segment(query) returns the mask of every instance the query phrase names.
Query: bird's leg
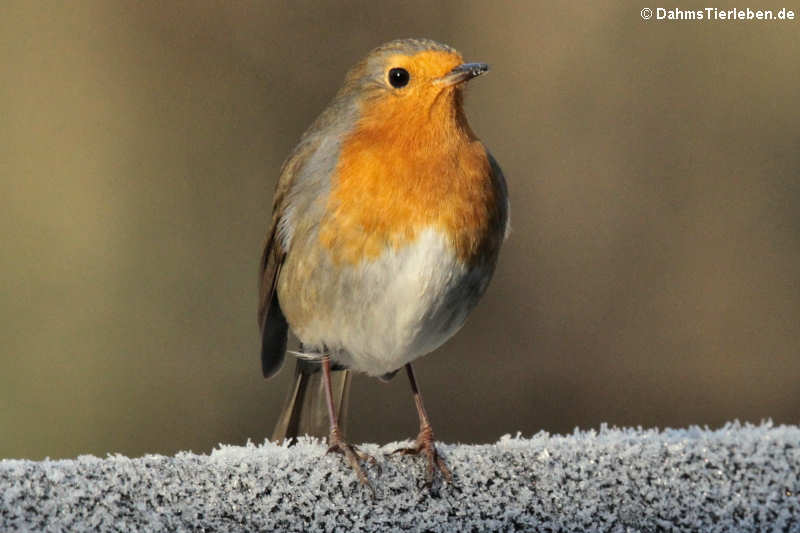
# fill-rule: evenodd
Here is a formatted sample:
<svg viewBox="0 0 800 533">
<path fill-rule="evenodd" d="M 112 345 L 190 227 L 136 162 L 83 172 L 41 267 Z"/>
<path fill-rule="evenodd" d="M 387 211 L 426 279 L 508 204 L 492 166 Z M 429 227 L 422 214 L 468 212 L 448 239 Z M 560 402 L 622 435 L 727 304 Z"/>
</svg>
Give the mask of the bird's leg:
<svg viewBox="0 0 800 533">
<path fill-rule="evenodd" d="M 354 446 L 344 441 L 338 421 L 334 405 L 331 384 L 331 376 L 330 359 L 328 355 L 325 355 L 322 361 L 323 371 L 323 378 L 325 389 L 326 400 L 330 422 L 329 446 L 327 453 L 335 452 L 343 454 L 355 472 L 359 480 L 371 490 L 375 495 L 375 492 L 368 480 L 359 462 L 359 459 L 374 464 L 376 463 L 375 458 L 359 450 Z"/>
<path fill-rule="evenodd" d="M 437 468 L 448 482 L 452 480 L 452 476 L 443 459 L 438 453 L 435 447 L 433 430 L 425 410 L 421 394 L 417 385 L 413 369 L 409 362 L 405 366 L 414 398 L 419 417 L 420 425 L 420 430 L 413 447 L 397 449 L 393 453 L 418 455 L 422 453 L 427 457 L 427 470 L 426 481 L 428 485 L 432 484 L 435 472 Z"/>
</svg>

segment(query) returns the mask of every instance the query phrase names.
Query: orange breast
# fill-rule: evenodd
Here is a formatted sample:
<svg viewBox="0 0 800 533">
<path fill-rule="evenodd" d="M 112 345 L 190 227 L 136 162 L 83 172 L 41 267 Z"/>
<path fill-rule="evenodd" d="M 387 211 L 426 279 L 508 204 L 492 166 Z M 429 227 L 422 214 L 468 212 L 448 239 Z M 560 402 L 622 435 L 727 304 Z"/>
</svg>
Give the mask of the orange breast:
<svg viewBox="0 0 800 533">
<path fill-rule="evenodd" d="M 443 94 L 440 101 L 429 107 L 431 113 L 419 113 L 419 102 L 389 97 L 370 102 L 356 128 L 343 142 L 328 201 L 327 214 L 321 225 L 319 235 L 322 245 L 329 249 L 335 262 L 352 264 L 377 257 L 389 248 L 396 249 L 414 240 L 421 230 L 433 227 L 447 235 L 457 256 L 467 264 L 473 261 L 486 237 L 497 200 L 490 175 L 490 166 L 484 146 L 471 132 L 458 102 L 451 100 L 461 95 Z"/>
</svg>

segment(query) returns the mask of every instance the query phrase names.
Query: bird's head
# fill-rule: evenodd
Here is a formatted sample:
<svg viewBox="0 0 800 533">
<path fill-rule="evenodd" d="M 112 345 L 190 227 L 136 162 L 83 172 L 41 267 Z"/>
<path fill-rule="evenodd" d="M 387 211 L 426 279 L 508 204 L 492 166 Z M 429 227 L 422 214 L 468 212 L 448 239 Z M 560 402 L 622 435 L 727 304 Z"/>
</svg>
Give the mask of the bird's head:
<svg viewBox="0 0 800 533">
<path fill-rule="evenodd" d="M 460 53 L 448 46 L 426 39 L 405 39 L 390 42 L 375 49 L 348 73 L 343 91 L 361 101 L 363 117 L 371 117 L 377 120 L 396 120 L 414 122 L 419 118 L 456 117 L 461 115 L 462 91 L 465 82 L 488 71 L 488 65 L 481 63 L 465 63 Z"/>
</svg>

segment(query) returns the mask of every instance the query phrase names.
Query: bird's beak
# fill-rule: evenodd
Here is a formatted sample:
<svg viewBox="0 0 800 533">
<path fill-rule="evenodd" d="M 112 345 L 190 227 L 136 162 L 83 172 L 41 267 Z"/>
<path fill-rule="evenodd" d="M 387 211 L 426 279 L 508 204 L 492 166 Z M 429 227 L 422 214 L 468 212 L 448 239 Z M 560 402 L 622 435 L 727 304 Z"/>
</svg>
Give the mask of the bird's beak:
<svg viewBox="0 0 800 533">
<path fill-rule="evenodd" d="M 489 71 L 489 66 L 484 63 L 463 63 L 465 64 L 458 65 L 445 75 L 435 80 L 436 85 L 451 86 L 457 85 L 485 73 Z"/>
</svg>

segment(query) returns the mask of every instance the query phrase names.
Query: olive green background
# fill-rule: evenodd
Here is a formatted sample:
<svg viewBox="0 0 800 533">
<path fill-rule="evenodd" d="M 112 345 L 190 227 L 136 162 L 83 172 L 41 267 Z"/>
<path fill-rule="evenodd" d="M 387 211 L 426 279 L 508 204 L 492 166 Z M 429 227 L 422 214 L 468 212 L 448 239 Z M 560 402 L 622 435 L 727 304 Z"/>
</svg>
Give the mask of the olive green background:
<svg viewBox="0 0 800 533">
<path fill-rule="evenodd" d="M 256 317 L 258 260 L 281 160 L 336 90 L 346 70 L 373 47 L 393 38 L 424 35 L 456 46 L 468 60 L 489 62 L 493 71 L 471 83 L 466 107 L 472 126 L 501 162 L 510 185 L 513 228 L 489 291 L 460 334 L 416 367 L 437 436 L 446 441 L 488 442 L 504 433 L 565 432 L 602 424 L 656 426 L 719 425 L 728 420 L 800 422 L 800 61 L 799 22 L 644 22 L 639 10 L 659 5 L 639 3 L 453 2 L 2 2 L 0 15 L 0 457 L 68 457 L 80 454 L 206 452 L 219 443 L 262 441 L 270 433 L 292 372 L 289 367 L 266 383 L 260 374 Z M 354 441 L 388 442 L 416 434 L 416 413 L 402 373 L 389 384 L 358 376 L 353 387 L 350 435 Z M 757 7 L 800 8 L 796 3 Z"/>
</svg>

